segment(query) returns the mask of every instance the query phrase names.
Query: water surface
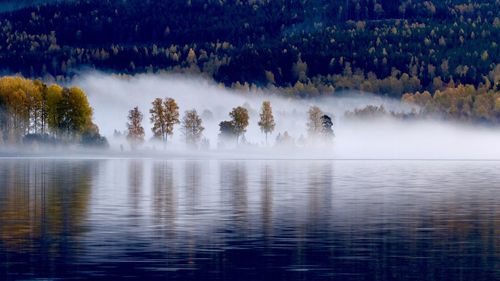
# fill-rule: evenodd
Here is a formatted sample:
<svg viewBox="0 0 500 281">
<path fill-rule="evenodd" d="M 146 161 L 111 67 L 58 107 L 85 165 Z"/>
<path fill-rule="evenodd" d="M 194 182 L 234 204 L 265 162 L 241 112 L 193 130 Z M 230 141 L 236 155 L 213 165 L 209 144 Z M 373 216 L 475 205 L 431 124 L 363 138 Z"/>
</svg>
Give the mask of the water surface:
<svg viewBox="0 0 500 281">
<path fill-rule="evenodd" d="M 211 160 L 84 159 L 4 159 L 0 161 L 0 280 L 60 279 L 112 279 L 211 280 L 500 280 L 500 161 L 394 161 L 266 160 L 238 161 Z"/>
</svg>

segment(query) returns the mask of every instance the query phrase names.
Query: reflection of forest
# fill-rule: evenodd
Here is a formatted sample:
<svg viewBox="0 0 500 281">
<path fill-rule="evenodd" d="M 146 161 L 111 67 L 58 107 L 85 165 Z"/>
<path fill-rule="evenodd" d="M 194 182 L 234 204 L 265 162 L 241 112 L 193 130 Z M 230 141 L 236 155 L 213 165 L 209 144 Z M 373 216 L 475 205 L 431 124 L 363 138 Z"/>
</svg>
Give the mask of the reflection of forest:
<svg viewBox="0 0 500 281">
<path fill-rule="evenodd" d="M 308 222 L 315 222 L 316 225 L 322 221 L 325 222 L 328 220 L 321 220 L 325 217 L 329 217 L 332 206 L 332 200 L 331 195 L 333 186 L 332 171 L 332 164 L 330 161 L 315 162 L 308 167 L 308 177 L 309 175 L 308 183 L 309 187 L 308 194 L 309 192 L 308 205 Z"/>
<path fill-rule="evenodd" d="M 86 216 L 90 196 L 92 178 L 98 166 L 93 163 L 85 161 L 19 160 L 12 161 L 0 161 L 0 176 L 2 183 L 0 190 L 0 246 L 8 249 L 17 250 L 22 249 L 24 253 L 37 249 L 53 253 L 64 253 L 63 247 L 67 247 L 68 239 L 74 239 L 82 230 L 82 222 Z M 35 241 L 41 241 L 42 248 L 31 247 Z"/>
<path fill-rule="evenodd" d="M 247 194 L 248 190 L 247 171 L 248 168 L 244 162 L 221 162 L 220 186 L 224 204 L 231 206 L 231 210 L 234 222 L 238 229 L 242 230 L 242 235 L 248 227 L 248 199 Z"/>
<path fill-rule="evenodd" d="M 198 207 L 201 203 L 199 196 L 201 183 L 201 176 L 202 170 L 201 163 L 198 161 L 186 161 L 185 166 L 185 174 L 186 196 L 186 200 L 187 200 L 186 204 L 189 209 L 189 211 L 192 215 L 196 215 Z"/>
<path fill-rule="evenodd" d="M 129 177 L 128 185 L 130 202 L 132 209 L 132 214 L 134 218 L 138 218 L 140 214 L 140 204 L 141 196 L 143 191 L 144 169 L 143 165 L 144 165 L 143 161 L 139 160 L 131 160 L 128 167 Z"/>
<path fill-rule="evenodd" d="M 266 240 L 270 238 L 272 234 L 272 229 L 273 211 L 272 213 L 273 205 L 273 177 L 272 168 L 266 163 L 261 170 L 261 186 L 260 192 L 261 194 L 260 199 L 262 227 L 263 233 Z"/>
<path fill-rule="evenodd" d="M 152 200 L 153 208 L 153 221 L 160 237 L 165 235 L 169 238 L 175 238 L 175 225 L 174 225 L 177 214 L 177 201 L 176 196 L 177 196 L 175 188 L 172 163 L 167 161 L 159 161 L 153 163 L 152 183 L 153 185 L 153 196 Z"/>
</svg>

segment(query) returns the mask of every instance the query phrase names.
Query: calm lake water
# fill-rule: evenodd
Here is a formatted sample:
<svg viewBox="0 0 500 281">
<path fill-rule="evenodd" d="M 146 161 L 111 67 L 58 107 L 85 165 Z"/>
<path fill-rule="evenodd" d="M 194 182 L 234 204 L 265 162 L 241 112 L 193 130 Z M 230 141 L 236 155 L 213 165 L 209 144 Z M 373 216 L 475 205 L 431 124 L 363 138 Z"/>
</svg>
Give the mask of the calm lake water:
<svg viewBox="0 0 500 281">
<path fill-rule="evenodd" d="M 490 161 L 249 161 L 210 161 L 107 159 L 88 160 L 44 159 L 2 159 L 0 163 L 0 280 L 61 279 L 109 279 L 219 280 L 500 280 L 500 162 Z"/>
</svg>

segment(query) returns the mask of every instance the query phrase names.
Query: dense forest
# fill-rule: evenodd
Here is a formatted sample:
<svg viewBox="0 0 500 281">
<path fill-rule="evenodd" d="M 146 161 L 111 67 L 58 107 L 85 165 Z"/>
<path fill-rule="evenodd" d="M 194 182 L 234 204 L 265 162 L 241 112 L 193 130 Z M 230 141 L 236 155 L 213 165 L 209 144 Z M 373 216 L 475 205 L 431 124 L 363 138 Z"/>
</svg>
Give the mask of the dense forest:
<svg viewBox="0 0 500 281">
<path fill-rule="evenodd" d="M 347 89 L 353 89 L 396 97 L 409 92 L 443 90 L 450 85 L 468 84 L 477 88 L 486 86 L 495 91 L 499 91 L 500 69 L 499 59 L 500 19 L 500 0 L 465 1 L 461 0 L 428 1 L 414 0 L 300 0 L 177 0 L 165 1 L 143 0 L 75 0 L 71 1 L 39 1 L 0 12 L 0 64 L 4 71 L 19 73 L 29 77 L 53 78 L 60 81 L 76 76 L 80 70 L 95 69 L 130 74 L 142 72 L 180 72 L 206 76 L 224 85 L 239 88 L 266 87 L 292 95 L 305 96 L 324 95 Z"/>
</svg>

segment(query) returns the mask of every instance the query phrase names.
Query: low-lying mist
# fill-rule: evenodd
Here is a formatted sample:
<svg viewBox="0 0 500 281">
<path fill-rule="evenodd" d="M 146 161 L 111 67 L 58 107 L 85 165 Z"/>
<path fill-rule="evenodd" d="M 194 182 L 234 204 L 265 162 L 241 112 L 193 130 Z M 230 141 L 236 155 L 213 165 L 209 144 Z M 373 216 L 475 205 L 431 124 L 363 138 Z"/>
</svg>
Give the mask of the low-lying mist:
<svg viewBox="0 0 500 281">
<path fill-rule="evenodd" d="M 382 106 L 389 111 L 408 112 L 412 109 L 398 100 L 389 99 L 364 93 L 344 93 L 322 98 L 310 99 L 296 99 L 273 93 L 232 91 L 206 80 L 178 75 L 149 75 L 144 74 L 126 78 L 118 76 L 94 72 L 85 74 L 71 82 L 85 90 L 94 109 L 94 122 L 99 125 L 102 134 L 107 137 L 113 149 L 117 150 L 120 146 L 128 148 L 125 138 L 113 138 L 115 130 L 125 132 L 128 111 L 137 105 L 144 115 L 143 125 L 146 132 L 146 141 L 152 138 L 149 109 L 154 98 L 170 97 L 175 99 L 179 105 L 181 118 L 186 110 L 196 109 L 203 119 L 204 135 L 210 142 L 210 151 L 204 155 L 215 155 L 239 158 L 312 158 L 351 159 L 500 159 L 500 151 L 495 147 L 500 141 L 500 130 L 428 119 L 408 121 L 386 118 L 369 119 L 353 121 L 344 117 L 345 112 L 370 105 Z M 315 104 L 325 113 L 334 117 L 334 128 L 335 138 L 329 146 L 290 147 L 285 149 L 275 147 L 276 136 L 286 131 L 297 142 L 301 139 L 307 139 L 307 130 L 306 126 L 309 108 Z M 250 145 L 222 151 L 218 149 L 219 122 L 229 119 L 228 113 L 236 106 L 243 106 L 249 110 L 250 122 L 244 137 Z M 260 130 L 258 125 L 260 106 L 265 99 L 271 101 L 276 125 L 274 132 L 269 138 L 269 144 L 265 145 L 265 136 Z M 174 153 L 182 153 L 184 149 L 184 139 L 178 124 L 165 150 Z M 144 145 L 144 150 L 162 151 L 164 146 L 147 141 Z"/>
</svg>

